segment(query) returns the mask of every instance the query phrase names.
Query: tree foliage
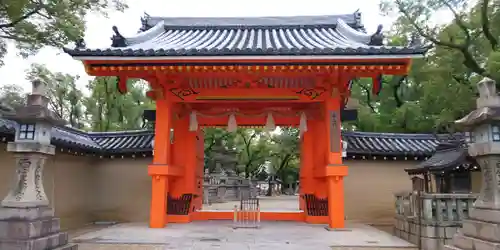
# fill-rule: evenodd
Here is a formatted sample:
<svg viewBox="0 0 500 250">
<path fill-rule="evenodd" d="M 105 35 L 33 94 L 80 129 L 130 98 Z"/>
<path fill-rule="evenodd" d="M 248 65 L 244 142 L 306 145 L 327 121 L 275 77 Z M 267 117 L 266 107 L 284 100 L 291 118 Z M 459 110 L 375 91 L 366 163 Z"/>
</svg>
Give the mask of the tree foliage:
<svg viewBox="0 0 500 250">
<path fill-rule="evenodd" d="M 364 79 L 358 79 L 352 88 L 352 96 L 360 100 L 359 120 L 345 125 L 346 128 L 365 131 L 426 133 L 438 132 L 443 133 L 454 131 L 453 121 L 464 116 L 474 108 L 477 92 L 475 84 L 484 77 L 489 77 L 500 83 L 500 57 L 498 43 L 500 36 L 500 28 L 496 24 L 500 19 L 500 0 L 481 0 L 475 1 L 457 0 L 426 0 L 422 1 L 400 0 L 386 0 L 381 3 L 381 11 L 396 18 L 395 22 L 387 33 L 387 44 L 392 45 L 414 45 L 427 46 L 431 49 L 423 59 L 415 59 L 412 65 L 412 69 L 408 76 L 402 79 L 396 76 L 385 76 L 383 80 L 383 88 L 379 96 L 374 96 L 369 92 L 371 82 Z M 452 16 L 450 21 L 442 23 L 436 22 L 441 16 Z"/>
<path fill-rule="evenodd" d="M 0 65 L 3 64 L 3 58 L 7 52 L 7 43 L 12 43 L 17 47 L 20 55 L 25 56 L 33 55 L 45 46 L 61 47 L 82 38 L 85 30 L 85 17 L 90 12 L 106 14 L 108 10 L 117 10 L 122 11 L 127 7 L 122 0 L 78 0 L 74 1 L 60 0 L 2 0 L 0 6 Z"/>
</svg>

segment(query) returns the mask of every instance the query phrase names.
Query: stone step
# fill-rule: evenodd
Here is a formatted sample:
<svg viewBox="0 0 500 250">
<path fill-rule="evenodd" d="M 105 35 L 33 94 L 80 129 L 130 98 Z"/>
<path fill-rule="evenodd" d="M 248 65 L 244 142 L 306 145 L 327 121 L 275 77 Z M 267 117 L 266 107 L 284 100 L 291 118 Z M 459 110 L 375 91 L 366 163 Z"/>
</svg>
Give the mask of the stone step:
<svg viewBox="0 0 500 250">
<path fill-rule="evenodd" d="M 3 250 L 43 250 L 52 249 L 66 245 L 68 242 L 68 234 L 64 232 L 56 233 L 51 235 L 33 239 L 21 240 L 0 240 L 0 249 Z"/>
<path fill-rule="evenodd" d="M 443 248 L 443 250 L 464 250 L 455 246 L 449 245 L 445 245 Z"/>
<path fill-rule="evenodd" d="M 500 224 L 500 210 L 494 209 L 487 209 L 475 208 L 469 211 L 469 218 L 473 220 L 477 220 L 482 221 L 495 223 Z"/>
<path fill-rule="evenodd" d="M 0 239 L 12 240 L 23 239 L 37 238 L 45 236 L 56 233 L 60 231 L 60 218 L 45 218 L 47 219 L 42 219 L 30 221 L 0 221 Z"/>
<path fill-rule="evenodd" d="M 452 245 L 465 250 L 472 250 L 474 249 L 474 245 L 473 238 L 468 237 L 460 233 L 455 235 L 452 240 Z"/>
<path fill-rule="evenodd" d="M 78 245 L 76 244 L 68 244 L 63 246 L 62 246 L 52 249 L 53 250 L 78 250 Z"/>
<path fill-rule="evenodd" d="M 493 223 L 473 220 L 468 219 L 463 221 L 463 226 L 461 231 L 464 235 L 484 240 L 494 242 L 500 243 L 500 225 Z"/>
<path fill-rule="evenodd" d="M 466 250 L 495 250 L 500 249 L 500 244 L 498 243 L 491 242 L 478 239 L 463 235 L 464 234 L 458 234 L 453 237 L 453 246 Z"/>
</svg>

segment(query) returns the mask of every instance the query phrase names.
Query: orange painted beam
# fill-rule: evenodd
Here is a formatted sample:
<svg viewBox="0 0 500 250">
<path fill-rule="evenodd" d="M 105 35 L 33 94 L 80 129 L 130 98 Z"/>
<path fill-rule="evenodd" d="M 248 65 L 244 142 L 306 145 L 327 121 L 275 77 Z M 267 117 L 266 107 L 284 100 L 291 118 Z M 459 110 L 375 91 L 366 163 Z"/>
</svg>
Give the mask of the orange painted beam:
<svg viewBox="0 0 500 250">
<path fill-rule="evenodd" d="M 301 103 L 308 102 L 319 102 L 325 100 L 324 98 L 327 96 L 326 89 L 322 88 L 296 88 L 292 89 L 280 88 L 232 88 L 200 89 L 174 87 L 167 89 L 166 98 L 174 102 L 195 103 L 202 103 L 241 102 L 285 102 Z"/>
<path fill-rule="evenodd" d="M 148 166 L 148 175 L 153 176 L 157 175 L 172 176 L 182 176 L 184 173 L 183 169 L 179 167 L 170 165 L 158 164 L 153 164 Z"/>
<path fill-rule="evenodd" d="M 246 117 L 236 116 L 236 121 L 238 125 L 247 126 L 265 126 L 267 118 L 265 114 L 261 117 Z M 197 118 L 199 126 L 227 126 L 229 117 L 225 116 L 226 117 L 199 117 Z M 276 126 L 298 126 L 300 122 L 300 117 L 296 116 L 297 117 L 282 117 L 275 115 L 273 116 Z"/>
</svg>

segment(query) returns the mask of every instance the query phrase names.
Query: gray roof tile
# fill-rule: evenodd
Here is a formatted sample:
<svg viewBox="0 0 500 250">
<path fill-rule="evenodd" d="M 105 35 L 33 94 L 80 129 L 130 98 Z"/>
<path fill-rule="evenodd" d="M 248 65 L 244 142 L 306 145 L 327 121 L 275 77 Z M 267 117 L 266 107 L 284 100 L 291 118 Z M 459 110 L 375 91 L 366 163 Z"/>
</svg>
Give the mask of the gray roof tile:
<svg viewBox="0 0 500 250">
<path fill-rule="evenodd" d="M 151 152 L 152 148 L 151 142 L 154 138 L 154 132 L 147 130 L 112 132 L 87 132 L 67 127 L 55 127 L 52 132 L 52 143 L 57 146 L 99 154 L 124 154 L 144 152 Z M 432 134 L 412 134 L 390 133 L 357 132 L 343 131 L 342 138 L 348 142 L 347 152 L 351 155 L 388 156 L 397 156 L 422 157 L 431 156 L 439 142 Z M 0 118 L 0 135 L 13 135 L 16 124 L 15 122 Z"/>
<path fill-rule="evenodd" d="M 140 33 L 133 37 L 124 38 L 113 47 L 102 49 L 64 49 L 67 53 L 73 56 L 114 56 L 121 57 L 188 56 L 243 56 L 304 55 L 401 55 L 408 56 L 425 54 L 426 48 L 400 47 L 371 45 L 372 36 L 359 30 L 360 26 L 353 15 L 337 15 L 339 16 L 269 17 L 229 18 L 164 18 L 156 17 L 150 18 L 150 24 L 145 25 L 155 25 L 144 32 Z"/>
</svg>

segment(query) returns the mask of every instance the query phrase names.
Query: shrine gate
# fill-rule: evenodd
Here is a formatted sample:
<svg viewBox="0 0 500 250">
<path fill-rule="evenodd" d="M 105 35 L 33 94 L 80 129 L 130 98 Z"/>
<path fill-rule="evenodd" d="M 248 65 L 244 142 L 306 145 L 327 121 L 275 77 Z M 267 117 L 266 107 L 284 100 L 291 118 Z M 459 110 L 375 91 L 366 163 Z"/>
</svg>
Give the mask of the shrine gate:
<svg viewBox="0 0 500 250">
<path fill-rule="evenodd" d="M 232 219 L 233 212 L 202 211 L 203 133 L 200 129 L 205 126 L 226 126 L 232 132 L 239 126 L 257 126 L 271 123 L 277 126 L 298 126 L 301 131 L 300 212 L 262 212 L 261 220 L 290 220 L 329 224 L 330 228 L 344 228 L 344 189 L 343 180 L 348 174 L 348 167 L 342 163 L 341 124 L 340 115 L 349 97 L 352 79 L 362 77 L 372 78 L 374 94 L 380 91 L 382 75 L 406 75 L 412 58 L 423 56 L 424 48 L 383 46 L 381 28 L 373 35 L 366 34 L 360 22 L 360 13 L 346 15 L 290 17 L 214 18 L 168 18 L 147 16 L 143 20 L 142 32 L 130 37 L 124 37 L 115 26 L 111 47 L 103 49 L 87 49 L 82 41 L 77 42 L 76 48 L 64 50 L 76 59 L 82 61 L 88 74 L 95 76 L 119 76 L 118 87 L 120 92 L 127 93 L 127 78 L 139 78 L 148 81 L 151 87 L 147 95 L 156 101 L 156 114 L 154 158 L 147 171 L 152 178 L 152 192 L 150 216 L 150 228 L 163 228 L 169 222 L 189 222 L 195 220 Z"/>
</svg>

